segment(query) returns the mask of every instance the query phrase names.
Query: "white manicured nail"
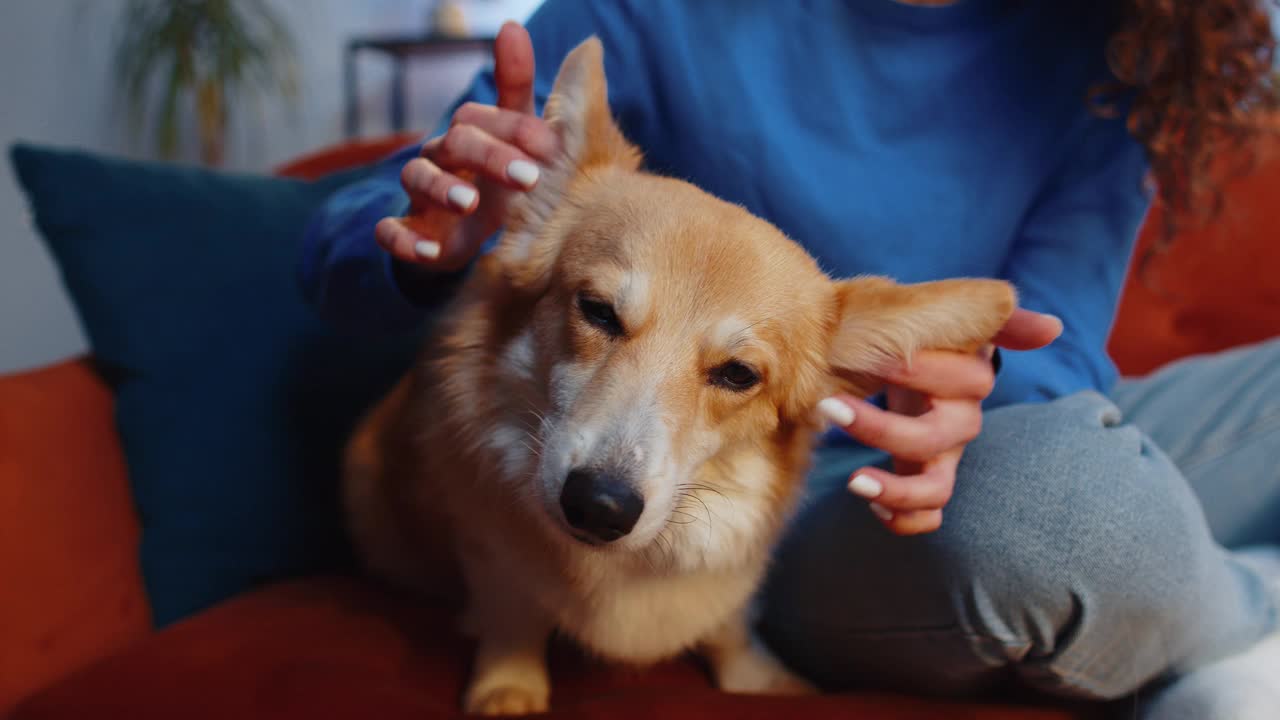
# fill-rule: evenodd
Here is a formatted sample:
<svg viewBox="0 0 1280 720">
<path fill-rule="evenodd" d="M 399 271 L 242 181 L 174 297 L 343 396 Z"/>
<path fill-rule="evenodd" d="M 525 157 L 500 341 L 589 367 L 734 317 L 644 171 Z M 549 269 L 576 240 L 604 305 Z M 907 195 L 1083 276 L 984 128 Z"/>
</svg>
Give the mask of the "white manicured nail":
<svg viewBox="0 0 1280 720">
<path fill-rule="evenodd" d="M 850 425 L 854 422 L 855 416 L 854 410 L 848 405 L 842 401 L 834 397 L 830 397 L 822 400 L 818 403 L 817 408 L 821 415 L 834 424 L 843 427 Z"/>
<path fill-rule="evenodd" d="M 530 188 L 535 185 L 539 177 L 539 168 L 534 164 L 524 160 L 514 160 L 507 167 L 507 174 L 509 178 L 526 188 Z"/>
<path fill-rule="evenodd" d="M 888 522 L 892 520 L 894 516 L 892 512 L 880 504 L 872 502 L 867 506 L 881 521 Z"/>
<path fill-rule="evenodd" d="M 853 493 L 867 499 L 873 499 L 879 496 L 883 491 L 883 486 L 879 481 L 868 475 L 862 475 L 860 474 L 853 477 L 848 486 Z"/>
<path fill-rule="evenodd" d="M 436 242 L 427 240 L 420 240 L 415 243 L 413 247 L 415 253 L 418 257 L 430 260 L 435 260 L 440 256 L 441 250 L 440 244 Z"/>
<path fill-rule="evenodd" d="M 478 193 L 473 189 L 462 185 L 456 185 L 447 190 L 447 200 L 456 208 L 464 211 L 470 208 L 475 201 Z"/>
</svg>

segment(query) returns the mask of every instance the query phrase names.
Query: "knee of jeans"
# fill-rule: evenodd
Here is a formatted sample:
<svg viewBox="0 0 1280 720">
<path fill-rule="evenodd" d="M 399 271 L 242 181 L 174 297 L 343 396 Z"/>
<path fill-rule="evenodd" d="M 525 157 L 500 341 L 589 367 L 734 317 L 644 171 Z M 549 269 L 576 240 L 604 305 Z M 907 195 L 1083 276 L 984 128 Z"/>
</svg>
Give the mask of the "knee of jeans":
<svg viewBox="0 0 1280 720">
<path fill-rule="evenodd" d="M 1173 465 L 1138 429 L 1124 425 L 1117 409 L 1101 395 L 1084 394 L 1045 404 L 1012 407 L 990 413 L 981 439 L 970 446 L 960 469 L 955 498 L 945 512 L 944 526 L 931 544 L 940 553 L 959 621 L 975 634 L 998 640 L 1015 655 L 1053 654 L 1064 641 L 1131 632 L 1142 625 L 1157 628 L 1186 621 L 1185 589 L 1203 560 L 1206 544 L 1197 506 Z"/>
</svg>

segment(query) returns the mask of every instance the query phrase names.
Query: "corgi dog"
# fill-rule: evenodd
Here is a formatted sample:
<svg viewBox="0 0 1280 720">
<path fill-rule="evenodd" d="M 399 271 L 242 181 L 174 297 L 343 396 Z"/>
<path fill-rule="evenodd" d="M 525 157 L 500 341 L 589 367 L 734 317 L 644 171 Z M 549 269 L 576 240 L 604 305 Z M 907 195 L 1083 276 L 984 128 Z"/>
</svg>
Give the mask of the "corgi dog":
<svg viewBox="0 0 1280 720">
<path fill-rule="evenodd" d="M 346 452 L 344 489 L 350 527 L 360 555 L 372 572 L 438 596 L 465 589 L 464 629 L 476 638 L 476 656 L 463 701 L 467 712 L 520 715 L 548 709 L 550 690 L 545 655 L 550 634 L 560 632 L 601 658 L 643 666 L 692 650 L 704 658 L 718 687 L 737 693 L 797 693 L 811 690 L 753 637 L 753 598 L 799 495 L 823 421 L 813 411 L 819 401 L 839 391 L 867 397 L 881 388 L 876 375 L 922 348 L 975 352 L 991 340 L 1016 308 L 1015 292 L 1005 281 L 966 278 L 904 286 L 879 276 L 833 281 L 800 246 L 771 225 L 686 183 L 642 172 L 641 155 L 615 125 L 608 106 L 602 46 L 592 37 L 562 62 L 544 117 L 562 141 L 562 153 L 532 190 L 514 200 L 499 245 L 480 260 L 437 325 L 420 362 L 359 425 Z"/>
</svg>

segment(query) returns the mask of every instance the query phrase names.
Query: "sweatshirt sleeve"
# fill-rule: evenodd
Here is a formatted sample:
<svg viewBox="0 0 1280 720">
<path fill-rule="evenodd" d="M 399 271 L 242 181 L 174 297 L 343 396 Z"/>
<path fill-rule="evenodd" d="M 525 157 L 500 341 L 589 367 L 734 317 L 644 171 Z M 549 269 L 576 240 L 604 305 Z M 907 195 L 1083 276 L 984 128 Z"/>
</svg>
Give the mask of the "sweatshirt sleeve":
<svg viewBox="0 0 1280 720">
<path fill-rule="evenodd" d="M 1150 202 L 1143 186 L 1147 165 L 1143 148 L 1129 135 L 1123 122 L 1092 117 L 1063 142 L 1064 158 L 1028 214 L 1005 264 L 1003 276 L 1017 286 L 1022 307 L 1059 316 L 1065 325 L 1062 336 L 1047 348 L 1028 352 L 1005 352 L 996 387 L 986 404 L 991 407 L 1015 403 L 1045 401 L 1083 390 L 1109 392 L 1118 374 L 1105 349 L 1134 243 Z"/>
</svg>

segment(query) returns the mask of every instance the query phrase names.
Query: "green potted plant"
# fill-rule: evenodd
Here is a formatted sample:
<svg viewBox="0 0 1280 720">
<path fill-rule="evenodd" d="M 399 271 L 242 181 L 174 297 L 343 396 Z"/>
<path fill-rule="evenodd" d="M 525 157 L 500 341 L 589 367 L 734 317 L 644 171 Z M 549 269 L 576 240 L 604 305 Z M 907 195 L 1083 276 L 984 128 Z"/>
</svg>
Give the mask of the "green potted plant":
<svg viewBox="0 0 1280 720">
<path fill-rule="evenodd" d="M 291 99 L 297 95 L 295 51 L 290 33 L 265 0 L 125 0 L 122 13 L 120 31 L 115 53 L 115 71 L 124 97 L 129 103 L 130 124 L 137 132 L 146 126 L 153 129 L 155 145 L 161 156 L 172 159 L 179 151 L 182 122 L 193 109 L 202 162 L 217 166 L 223 162 L 230 107 L 239 99 L 274 92 Z"/>
</svg>

